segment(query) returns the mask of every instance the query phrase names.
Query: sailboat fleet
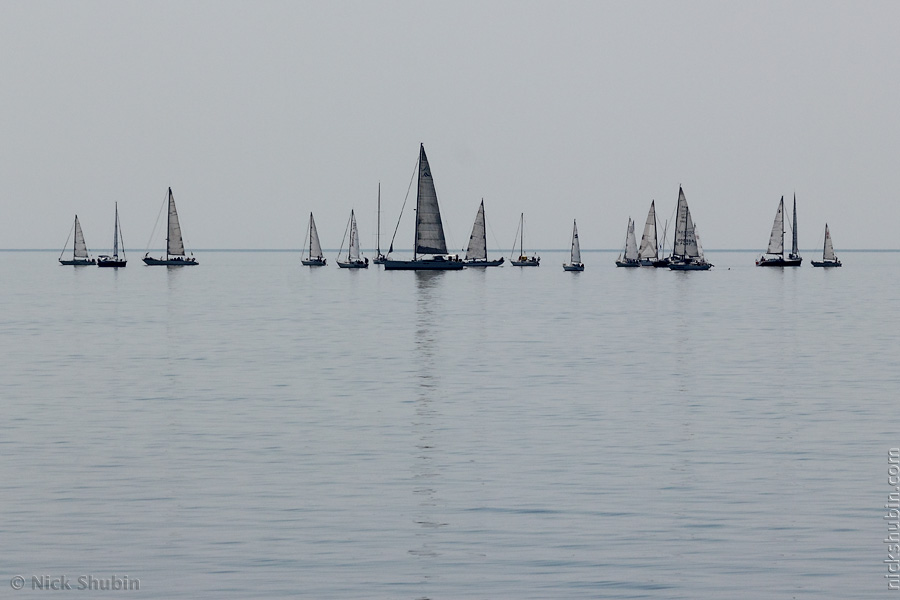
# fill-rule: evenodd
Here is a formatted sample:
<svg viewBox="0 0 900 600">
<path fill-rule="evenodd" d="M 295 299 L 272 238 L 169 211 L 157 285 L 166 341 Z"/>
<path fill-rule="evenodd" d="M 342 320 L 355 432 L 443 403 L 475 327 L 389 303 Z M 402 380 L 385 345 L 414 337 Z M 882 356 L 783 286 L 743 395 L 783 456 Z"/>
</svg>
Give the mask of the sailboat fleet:
<svg viewBox="0 0 900 600">
<path fill-rule="evenodd" d="M 412 259 L 392 258 L 393 239 L 386 255 L 381 250 L 381 184 L 378 185 L 376 256 L 371 262 L 383 265 L 386 270 L 460 270 L 467 267 L 490 267 L 504 264 L 505 258 L 489 259 L 487 252 L 485 211 L 483 198 L 478 206 L 464 260 L 448 251 L 433 175 L 423 144 L 420 145 L 416 169 L 417 186 L 413 254 Z M 651 202 L 639 245 L 635 233 L 635 222 L 629 217 L 623 249 L 614 263 L 619 267 L 664 267 L 678 271 L 708 270 L 714 266 L 705 258 L 696 225 L 691 215 L 683 189 L 679 187 L 672 252 L 663 257 L 668 220 L 663 231 L 663 243 L 659 241 L 655 200 Z M 125 267 L 127 263 L 118 210 L 116 202 L 112 253 L 93 258 L 88 251 L 80 221 L 77 214 L 58 260 L 60 264 L 74 266 Z M 798 247 L 797 202 L 795 193 L 790 224 L 792 239 L 791 251 L 785 255 L 785 221 L 784 198 L 779 201 L 766 252 L 755 261 L 757 266 L 782 267 L 800 266 L 802 262 Z M 156 259 L 146 252 L 142 261 L 149 266 L 190 266 L 199 264 L 193 253 L 187 254 L 171 186 L 167 194 L 167 230 L 165 255 Z M 349 243 L 346 255 L 341 254 L 336 262 L 340 268 L 359 269 L 368 267 L 370 260 L 362 255 L 355 213 L 351 211 L 348 227 Z M 326 266 L 326 262 L 314 218 L 310 213 L 301 263 L 305 266 Z M 513 245 L 510 264 L 523 267 L 540 265 L 540 255 L 526 253 L 524 243 L 525 213 L 521 213 L 517 232 L 518 256 Z M 577 226 L 573 219 L 570 260 L 562 265 L 565 271 L 584 271 Z M 835 254 L 830 231 L 826 223 L 822 261 L 811 261 L 814 267 L 839 267 L 843 265 Z M 70 239 L 73 239 L 71 258 L 64 258 Z"/>
</svg>

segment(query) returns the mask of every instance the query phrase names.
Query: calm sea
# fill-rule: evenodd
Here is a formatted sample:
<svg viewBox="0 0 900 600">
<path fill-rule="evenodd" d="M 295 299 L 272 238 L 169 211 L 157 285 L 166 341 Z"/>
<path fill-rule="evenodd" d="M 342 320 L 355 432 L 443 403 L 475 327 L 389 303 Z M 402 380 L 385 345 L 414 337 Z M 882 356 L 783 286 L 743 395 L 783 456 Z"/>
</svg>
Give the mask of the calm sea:
<svg viewBox="0 0 900 600">
<path fill-rule="evenodd" d="M 197 268 L 144 267 L 136 254 L 122 271 L 57 266 L 55 252 L 2 252 L 0 301 L 2 426 L 0 437 L 0 528 L 4 597 L 33 598 L 34 577 L 67 578 L 78 598 L 471 598 L 862 599 L 887 597 L 887 547 L 888 449 L 900 445 L 898 406 L 900 383 L 900 253 L 841 253 L 842 269 L 759 269 L 751 252 L 707 252 L 716 269 L 706 273 L 614 268 L 614 253 L 585 252 L 586 272 L 565 273 L 563 253 L 543 252 L 543 266 L 436 273 L 361 271 L 301 267 L 296 252 L 201 252 Z M 140 592 L 76 592 L 78 577 L 139 580 Z M 8 581 L 24 576 L 25 590 L 13 592 Z"/>
</svg>

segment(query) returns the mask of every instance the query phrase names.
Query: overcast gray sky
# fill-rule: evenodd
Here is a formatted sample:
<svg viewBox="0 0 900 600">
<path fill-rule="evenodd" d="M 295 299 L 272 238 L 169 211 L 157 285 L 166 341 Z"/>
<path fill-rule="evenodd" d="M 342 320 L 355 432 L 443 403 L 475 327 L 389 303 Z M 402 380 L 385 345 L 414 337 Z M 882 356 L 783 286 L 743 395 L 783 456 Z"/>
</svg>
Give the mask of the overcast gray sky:
<svg viewBox="0 0 900 600">
<path fill-rule="evenodd" d="M 92 249 L 110 246 L 113 203 L 118 203 L 127 247 L 144 249 L 169 185 L 174 190 L 187 242 L 193 248 L 299 248 L 310 210 L 314 212 L 324 247 L 339 246 L 351 207 L 356 209 L 363 246 L 374 246 L 377 184 L 382 182 L 383 236 L 390 238 L 422 141 L 429 156 L 450 246 L 464 247 L 481 197 L 485 199 L 490 247 L 511 248 L 521 210 L 526 214 L 526 246 L 567 248 L 573 218 L 577 218 L 583 248 L 619 248 L 630 215 L 641 225 L 654 198 L 661 221 L 671 217 L 681 183 L 706 248 L 765 248 L 779 197 L 798 194 L 801 247 L 819 247 L 827 219 L 837 248 L 898 248 L 900 157 L 900 2 L 535 2 L 513 1 L 231 2 L 43 2 L 6 0 L 0 24 L 0 120 L 2 124 L 0 248 L 60 248 L 77 211 Z M 411 247 L 413 232 L 411 204 L 400 226 L 397 247 Z"/>
</svg>

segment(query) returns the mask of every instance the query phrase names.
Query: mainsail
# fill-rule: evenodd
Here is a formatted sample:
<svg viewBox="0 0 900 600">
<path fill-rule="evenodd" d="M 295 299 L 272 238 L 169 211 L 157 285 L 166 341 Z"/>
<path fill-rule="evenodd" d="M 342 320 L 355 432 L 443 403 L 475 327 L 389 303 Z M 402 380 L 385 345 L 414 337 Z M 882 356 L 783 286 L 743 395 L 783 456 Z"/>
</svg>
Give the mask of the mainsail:
<svg viewBox="0 0 900 600">
<path fill-rule="evenodd" d="M 652 201 L 645 225 L 638 254 L 639 260 L 648 260 L 657 258 L 657 250 L 658 246 L 655 207 L 655 201 Z"/>
<path fill-rule="evenodd" d="M 573 233 L 571 249 L 571 264 L 577 264 L 581 263 L 580 244 L 577 231 L 577 224 L 573 219 Z"/>
<path fill-rule="evenodd" d="M 826 223 L 825 230 L 825 237 L 823 255 L 823 261 L 835 261 L 836 257 L 835 256 L 832 239 L 830 235 L 829 229 Z"/>
<path fill-rule="evenodd" d="M 784 250 L 784 245 L 783 241 L 784 233 L 783 195 L 779 204 L 770 237 L 767 253 L 772 254 L 783 254 Z"/>
<path fill-rule="evenodd" d="M 360 257 L 360 247 L 357 226 L 353 210 L 351 210 L 351 218 L 350 241 L 348 256 L 348 261 L 357 261 Z"/>
<path fill-rule="evenodd" d="M 629 217 L 624 255 L 624 259 L 629 261 L 638 259 L 638 251 L 637 247 L 633 220 Z"/>
<path fill-rule="evenodd" d="M 794 257 L 798 256 L 799 252 L 798 245 L 797 215 L 796 194 L 794 194 L 793 209 L 792 234 L 792 247 L 791 256 Z"/>
<path fill-rule="evenodd" d="M 74 259 L 88 259 L 88 252 L 78 217 L 76 214 L 74 226 L 75 227 L 74 248 Z"/>
<path fill-rule="evenodd" d="M 181 230 L 172 190 L 169 187 L 168 194 L 168 221 L 167 244 L 167 254 L 171 256 L 184 256 L 185 252 Z"/>
<path fill-rule="evenodd" d="M 691 259 L 700 257 L 693 224 L 688 206 L 682 189 L 680 186 L 676 215 L 676 222 L 675 239 L 673 251 L 673 258 Z"/>
<path fill-rule="evenodd" d="M 483 198 L 482 200 L 475 219 L 466 254 L 466 260 L 475 259 L 487 259 L 485 223 Z"/>
<path fill-rule="evenodd" d="M 323 254 L 313 215 L 314 214 L 310 213 L 309 234 L 310 245 L 309 246 L 309 258 L 322 258 Z"/>
<path fill-rule="evenodd" d="M 418 180 L 415 241 L 414 254 L 447 255 L 447 249 L 435 187 L 427 158 L 424 149 L 424 145 L 420 143 L 420 150 Z"/>
</svg>

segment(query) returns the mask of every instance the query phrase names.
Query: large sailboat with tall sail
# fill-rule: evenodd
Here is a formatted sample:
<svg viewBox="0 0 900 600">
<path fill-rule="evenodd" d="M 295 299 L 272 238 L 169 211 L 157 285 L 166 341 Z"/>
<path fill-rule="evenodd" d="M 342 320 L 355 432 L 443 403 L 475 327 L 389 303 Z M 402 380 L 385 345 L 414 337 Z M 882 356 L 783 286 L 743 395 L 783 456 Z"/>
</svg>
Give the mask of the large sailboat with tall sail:
<svg viewBox="0 0 900 600">
<path fill-rule="evenodd" d="M 659 249 L 657 229 L 657 221 L 655 207 L 655 201 L 652 200 L 643 232 L 638 252 L 638 258 L 641 266 L 658 266 L 655 264 L 661 262 L 659 256 Z"/>
<path fill-rule="evenodd" d="M 706 260 L 698 243 L 696 236 L 695 228 L 682 187 L 680 185 L 677 209 L 676 207 L 675 237 L 672 256 L 670 256 L 668 265 L 669 269 L 682 271 L 691 270 L 709 270 L 713 265 Z"/>
<path fill-rule="evenodd" d="M 113 250 L 111 255 L 102 255 L 98 256 L 97 263 L 97 267 L 117 268 L 126 266 L 127 262 L 125 255 L 124 241 L 122 236 L 117 207 L 117 201 L 115 207 L 114 236 Z M 120 247 L 121 242 L 121 257 L 119 253 Z"/>
<path fill-rule="evenodd" d="M 482 199 L 477 212 L 470 237 L 464 262 L 465 266 L 470 267 L 485 267 L 498 266 L 504 263 L 504 257 L 494 260 L 489 260 L 487 256 L 486 227 L 484 208 L 484 201 Z"/>
<path fill-rule="evenodd" d="M 526 267 L 534 266 L 535 267 L 540 265 L 540 256 L 535 254 L 528 256 L 524 251 L 524 213 L 521 213 L 519 226 L 517 232 L 517 236 L 519 240 L 519 247 L 520 247 L 518 259 L 512 258 L 514 250 L 514 245 L 511 253 L 511 264 L 515 266 Z"/>
<path fill-rule="evenodd" d="M 562 264 L 565 271 L 579 272 L 584 271 L 584 265 L 581 261 L 581 257 L 580 244 L 577 229 L 577 224 L 575 220 L 573 220 L 573 228 L 570 252 L 570 262 Z"/>
<path fill-rule="evenodd" d="M 194 256 L 186 256 L 184 242 L 172 190 L 169 186 L 167 199 L 168 207 L 166 249 L 166 254 L 164 258 L 151 258 L 148 251 L 142 259 L 146 265 L 155 266 L 193 266 L 199 264 Z"/>
<path fill-rule="evenodd" d="M 383 265 L 386 270 L 461 270 L 465 265 L 459 258 L 448 254 L 437 196 L 431 171 L 424 148 L 421 143 L 417 170 L 418 174 L 417 199 L 415 234 L 412 260 L 402 260 L 386 259 Z"/>
<path fill-rule="evenodd" d="M 85 241 L 82 229 L 77 215 L 76 214 L 73 227 L 74 235 L 72 260 L 62 258 L 68 246 L 68 237 L 58 260 L 61 265 L 74 266 L 96 265 L 96 260 L 90 256 Z M 70 231 L 70 238 L 73 232 Z"/>
<path fill-rule="evenodd" d="M 388 257 L 382 253 L 380 245 L 380 232 L 381 210 L 381 189 L 380 182 L 379 180 L 378 188 L 377 211 L 377 221 L 376 244 L 376 256 L 373 260 L 373 264 L 384 264 Z"/>
<path fill-rule="evenodd" d="M 617 267 L 641 267 L 634 229 L 634 221 L 629 217 L 624 248 L 615 262 Z"/>
<path fill-rule="evenodd" d="M 795 194 L 793 206 L 792 241 L 792 249 L 789 255 L 785 258 L 784 247 L 784 200 L 782 195 L 780 200 L 771 232 L 767 252 L 759 257 L 756 261 L 756 266 L 792 267 L 801 265 L 802 261 L 798 248 L 796 195 Z"/>
<path fill-rule="evenodd" d="M 811 261 L 813 267 L 841 267 L 842 264 L 835 254 L 832 240 L 828 226 L 826 222 L 825 229 L 825 235 L 823 251 L 823 257 L 822 261 Z"/>
<path fill-rule="evenodd" d="M 323 254 L 313 215 L 312 211 L 310 214 L 307 232 L 308 245 L 304 242 L 304 249 L 307 250 L 307 258 L 301 258 L 301 264 L 305 266 L 326 266 L 327 260 Z"/>
<path fill-rule="evenodd" d="M 350 238 L 346 260 L 343 261 L 339 258 L 336 262 L 340 268 L 353 269 L 367 268 L 369 263 L 368 258 L 362 258 L 360 252 L 360 247 L 359 236 L 354 212 L 352 209 L 349 224 L 349 236 Z"/>
</svg>

